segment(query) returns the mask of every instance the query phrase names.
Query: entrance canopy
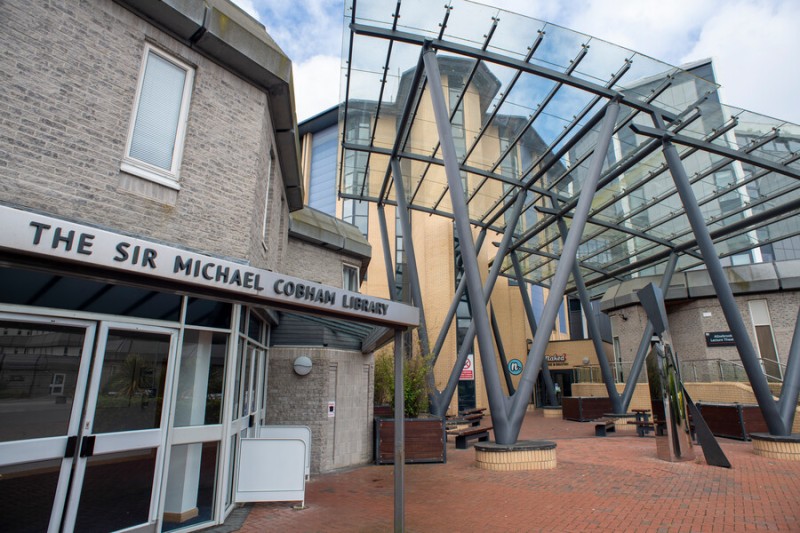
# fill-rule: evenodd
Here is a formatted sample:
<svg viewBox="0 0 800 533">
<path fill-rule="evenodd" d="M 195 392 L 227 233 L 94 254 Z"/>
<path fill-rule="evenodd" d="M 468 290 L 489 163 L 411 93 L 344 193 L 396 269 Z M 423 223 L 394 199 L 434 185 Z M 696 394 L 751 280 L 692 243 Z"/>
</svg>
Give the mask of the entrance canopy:
<svg viewBox="0 0 800 533">
<path fill-rule="evenodd" d="M 775 259 L 775 243 L 792 244 L 800 232 L 795 217 L 800 209 L 800 126 L 721 104 L 709 60 L 677 68 L 613 44 L 542 21 L 466 1 L 453 0 L 444 6 L 423 0 L 350 0 L 345 11 L 347 31 L 343 56 L 343 154 L 339 192 L 346 201 L 397 204 L 391 159 L 399 160 L 409 209 L 457 220 L 453 209 L 422 51 L 436 52 L 445 96 L 469 221 L 473 227 L 503 234 L 508 225 L 515 228 L 500 274 L 514 277 L 511 255 L 518 257 L 525 280 L 549 287 L 563 249 L 562 230 L 570 225 L 595 149 L 608 104 L 618 102 L 619 108 L 603 162 L 599 181 L 577 251 L 577 265 L 589 292 L 596 295 L 623 279 L 664 273 L 669 255 L 676 253 L 679 272 L 704 262 L 662 149 L 665 138 L 675 146 L 720 259 L 731 264 Z M 511 208 L 519 194 L 526 198 L 517 221 Z M 574 275 L 565 289 L 576 291 Z"/>
</svg>

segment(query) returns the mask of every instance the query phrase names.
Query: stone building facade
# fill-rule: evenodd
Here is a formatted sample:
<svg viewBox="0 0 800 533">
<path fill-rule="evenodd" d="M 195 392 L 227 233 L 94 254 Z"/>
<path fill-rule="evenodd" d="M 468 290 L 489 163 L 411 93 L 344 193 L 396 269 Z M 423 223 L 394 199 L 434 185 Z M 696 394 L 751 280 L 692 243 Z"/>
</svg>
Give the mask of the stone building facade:
<svg viewBox="0 0 800 533">
<path fill-rule="evenodd" d="M 367 268 L 370 246 L 340 222 L 304 212 L 290 62 L 261 25 L 227 0 L 188 2 L 169 0 L 58 2 L 8 2 L 0 4 L 0 83 L 4 94 L 0 115 L 0 492 L 27 496 L 0 501 L 0 530 L 194 530 L 222 522 L 238 502 L 256 499 L 301 499 L 297 493 L 249 486 L 255 471 L 257 483 L 273 479 L 271 467 L 304 460 L 304 455 L 265 452 L 248 456 L 251 445 L 271 445 L 261 431 L 270 425 L 303 424 L 311 427 L 315 472 L 365 462 L 371 388 L 370 334 L 377 329 L 414 326 L 415 309 L 360 295 L 349 274 Z M 293 372 L 298 345 L 315 359 L 314 368 L 302 380 Z M 331 418 L 327 408 L 330 400 L 340 407 Z"/>
</svg>

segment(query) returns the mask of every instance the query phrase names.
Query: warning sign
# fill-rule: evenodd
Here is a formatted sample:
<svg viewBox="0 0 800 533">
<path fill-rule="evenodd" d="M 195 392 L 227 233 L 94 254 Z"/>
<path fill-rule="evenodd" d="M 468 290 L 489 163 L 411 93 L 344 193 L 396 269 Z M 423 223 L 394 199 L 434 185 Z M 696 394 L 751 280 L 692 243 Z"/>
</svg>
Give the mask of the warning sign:
<svg viewBox="0 0 800 533">
<path fill-rule="evenodd" d="M 468 354 L 463 368 L 459 380 L 467 380 L 471 381 L 475 379 L 474 376 L 474 354 Z"/>
</svg>

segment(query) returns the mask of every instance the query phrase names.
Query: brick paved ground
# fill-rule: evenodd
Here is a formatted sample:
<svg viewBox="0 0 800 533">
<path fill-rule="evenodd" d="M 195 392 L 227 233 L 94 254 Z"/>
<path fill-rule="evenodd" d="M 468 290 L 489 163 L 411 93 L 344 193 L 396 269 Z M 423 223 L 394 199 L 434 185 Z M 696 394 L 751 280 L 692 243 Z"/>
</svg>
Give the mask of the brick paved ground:
<svg viewBox="0 0 800 533">
<path fill-rule="evenodd" d="M 695 447 L 699 458 L 693 462 L 671 463 L 657 460 L 654 437 L 639 438 L 633 433 L 622 433 L 604 438 L 593 437 L 593 424 L 542 418 L 540 413 L 527 414 L 520 439 L 542 438 L 557 441 L 558 466 L 556 470 L 502 473 L 479 470 L 474 465 L 474 449 L 457 450 L 450 439 L 447 464 L 406 466 L 406 530 L 412 532 L 525 531 L 666 531 L 800 531 L 800 463 L 781 462 L 754 456 L 751 443 L 719 439 L 733 467 L 728 469 L 706 466 L 699 447 Z M 370 465 L 344 472 L 315 476 L 306 487 L 306 510 L 296 511 L 287 503 L 254 504 L 240 532 L 381 532 L 393 529 L 393 467 Z"/>
</svg>

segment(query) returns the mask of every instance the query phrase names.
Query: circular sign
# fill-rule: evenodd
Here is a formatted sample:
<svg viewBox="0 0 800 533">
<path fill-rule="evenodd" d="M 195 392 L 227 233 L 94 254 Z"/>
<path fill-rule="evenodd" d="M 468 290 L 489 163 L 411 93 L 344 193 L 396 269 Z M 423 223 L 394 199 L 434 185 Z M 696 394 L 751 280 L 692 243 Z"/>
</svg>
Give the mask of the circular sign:
<svg viewBox="0 0 800 533">
<path fill-rule="evenodd" d="M 508 362 L 508 368 L 509 372 L 513 375 L 518 375 L 522 373 L 523 367 L 523 363 L 517 359 L 513 359 Z"/>
</svg>

